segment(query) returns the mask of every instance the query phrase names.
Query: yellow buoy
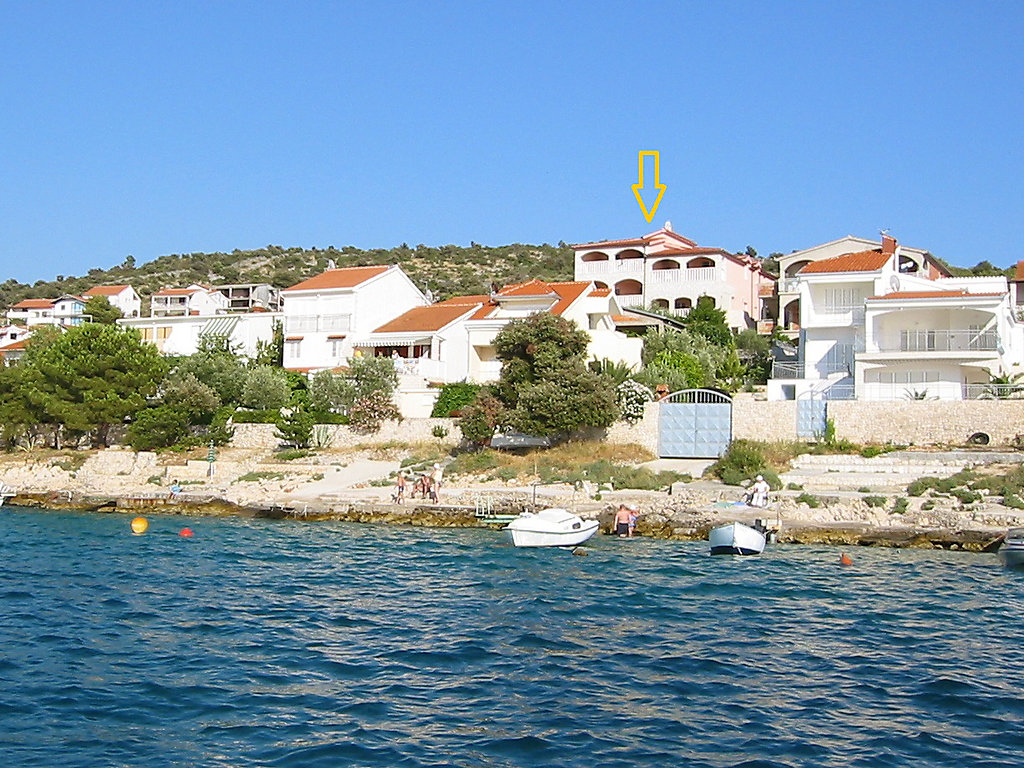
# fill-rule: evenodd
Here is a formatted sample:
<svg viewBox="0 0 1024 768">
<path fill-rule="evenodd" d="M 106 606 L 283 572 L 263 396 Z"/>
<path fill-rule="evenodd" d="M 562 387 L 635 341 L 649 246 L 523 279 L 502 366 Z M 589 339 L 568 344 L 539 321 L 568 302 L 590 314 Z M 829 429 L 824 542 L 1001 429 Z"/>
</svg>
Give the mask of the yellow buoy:
<svg viewBox="0 0 1024 768">
<path fill-rule="evenodd" d="M 143 534 L 147 531 L 149 523 L 145 517 L 139 517 L 133 518 L 130 524 L 133 533 L 139 535 Z"/>
</svg>

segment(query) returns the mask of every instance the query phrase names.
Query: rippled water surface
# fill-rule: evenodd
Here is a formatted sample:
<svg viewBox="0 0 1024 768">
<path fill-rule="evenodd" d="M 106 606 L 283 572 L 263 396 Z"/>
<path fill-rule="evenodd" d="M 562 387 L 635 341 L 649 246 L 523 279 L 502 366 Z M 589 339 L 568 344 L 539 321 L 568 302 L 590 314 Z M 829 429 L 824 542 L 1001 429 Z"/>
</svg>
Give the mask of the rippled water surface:
<svg viewBox="0 0 1024 768">
<path fill-rule="evenodd" d="M 533 766 L 911 766 L 934 765 L 1020 766 L 1024 760 L 1024 711 L 1018 678 L 1024 670 L 1023 574 L 1004 570 L 993 555 L 875 550 L 855 550 L 853 567 L 839 568 L 834 548 L 778 547 L 755 559 L 709 558 L 704 545 L 594 538 L 585 558 L 562 551 L 513 549 L 494 531 L 156 517 L 145 536 L 131 536 L 127 517 L 5 509 L 0 514 L 0 754 L 9 766 Z M 191 540 L 176 535 L 187 524 L 197 533 Z"/>
</svg>

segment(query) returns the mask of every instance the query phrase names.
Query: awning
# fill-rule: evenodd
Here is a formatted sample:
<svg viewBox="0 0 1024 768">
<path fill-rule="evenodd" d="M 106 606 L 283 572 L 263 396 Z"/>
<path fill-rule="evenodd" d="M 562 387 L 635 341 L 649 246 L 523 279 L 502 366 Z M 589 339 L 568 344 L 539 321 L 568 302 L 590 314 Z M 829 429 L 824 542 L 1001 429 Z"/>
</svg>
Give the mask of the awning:
<svg viewBox="0 0 1024 768">
<path fill-rule="evenodd" d="M 353 341 L 353 347 L 375 347 L 421 345 L 427 345 L 431 343 L 431 336 L 425 335 L 421 332 L 414 332 L 412 333 L 387 333 L 375 334 L 369 337 Z"/>
<path fill-rule="evenodd" d="M 218 316 L 206 322 L 199 333 L 199 337 L 212 336 L 216 336 L 229 337 L 240 320 L 235 316 Z"/>
</svg>

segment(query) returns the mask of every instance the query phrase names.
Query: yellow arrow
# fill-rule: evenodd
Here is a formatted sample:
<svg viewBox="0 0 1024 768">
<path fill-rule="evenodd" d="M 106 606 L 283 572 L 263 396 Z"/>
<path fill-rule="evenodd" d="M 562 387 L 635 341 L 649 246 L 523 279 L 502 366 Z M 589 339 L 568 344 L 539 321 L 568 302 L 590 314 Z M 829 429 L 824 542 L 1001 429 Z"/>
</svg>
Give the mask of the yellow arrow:
<svg viewBox="0 0 1024 768">
<path fill-rule="evenodd" d="M 632 189 L 648 223 L 652 221 L 666 188 L 664 184 L 659 183 L 659 151 L 639 151 L 639 166 L 638 183 L 632 185 Z M 644 156 L 653 156 L 654 162 L 654 188 L 657 193 L 649 212 L 643 198 L 644 182 Z"/>
</svg>

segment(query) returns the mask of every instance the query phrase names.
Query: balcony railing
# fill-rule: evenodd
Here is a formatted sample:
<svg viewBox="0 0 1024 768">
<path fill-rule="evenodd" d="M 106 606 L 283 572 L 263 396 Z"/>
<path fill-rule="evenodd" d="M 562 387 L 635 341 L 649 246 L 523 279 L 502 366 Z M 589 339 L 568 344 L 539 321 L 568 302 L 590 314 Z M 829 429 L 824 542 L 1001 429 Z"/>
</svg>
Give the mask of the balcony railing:
<svg viewBox="0 0 1024 768">
<path fill-rule="evenodd" d="M 795 293 L 799 291 L 800 278 L 784 278 L 777 281 L 777 288 L 779 293 Z"/>
<path fill-rule="evenodd" d="M 645 303 L 644 298 L 642 294 L 636 294 L 632 295 L 616 295 L 616 300 L 620 307 L 643 307 Z"/>
<path fill-rule="evenodd" d="M 878 347 L 881 352 L 942 352 L 997 351 L 999 342 L 998 333 L 994 330 L 979 331 L 961 330 L 901 330 L 898 341 L 893 340 L 889 341 L 883 340 L 879 342 Z"/>
<path fill-rule="evenodd" d="M 325 331 L 349 331 L 351 324 L 351 315 L 315 315 L 286 317 L 284 333 L 295 333 Z"/>
<path fill-rule="evenodd" d="M 604 275 L 613 273 L 618 274 L 642 274 L 644 269 L 644 259 L 634 258 L 633 259 L 611 260 L 580 262 L 580 275 Z"/>
<path fill-rule="evenodd" d="M 771 378 L 782 379 L 800 379 L 804 378 L 804 365 L 803 361 L 783 361 L 778 360 L 773 361 Z"/>
<path fill-rule="evenodd" d="M 651 282 L 662 283 L 701 282 L 711 282 L 716 280 L 718 276 L 718 271 L 716 267 L 697 267 L 693 268 L 651 270 Z"/>
</svg>

